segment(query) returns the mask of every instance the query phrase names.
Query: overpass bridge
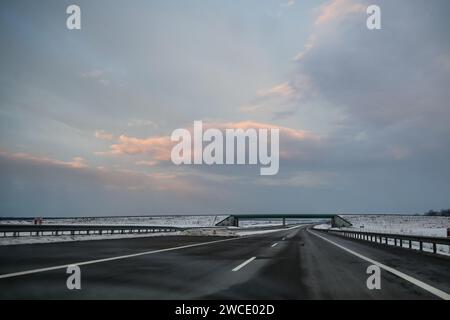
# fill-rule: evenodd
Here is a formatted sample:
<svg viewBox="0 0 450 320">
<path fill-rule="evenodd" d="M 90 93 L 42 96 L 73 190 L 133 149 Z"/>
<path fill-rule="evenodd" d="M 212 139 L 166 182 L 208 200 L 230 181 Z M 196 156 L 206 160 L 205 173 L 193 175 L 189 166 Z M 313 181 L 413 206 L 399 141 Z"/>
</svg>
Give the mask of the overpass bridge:
<svg viewBox="0 0 450 320">
<path fill-rule="evenodd" d="M 353 225 L 340 215 L 334 214 L 232 214 L 226 218 L 216 224 L 216 226 L 232 226 L 239 227 L 239 221 L 244 220 L 270 219 L 281 219 L 284 226 L 286 223 L 286 219 L 293 219 L 297 220 L 302 219 L 330 219 L 332 227 L 348 227 Z"/>
</svg>

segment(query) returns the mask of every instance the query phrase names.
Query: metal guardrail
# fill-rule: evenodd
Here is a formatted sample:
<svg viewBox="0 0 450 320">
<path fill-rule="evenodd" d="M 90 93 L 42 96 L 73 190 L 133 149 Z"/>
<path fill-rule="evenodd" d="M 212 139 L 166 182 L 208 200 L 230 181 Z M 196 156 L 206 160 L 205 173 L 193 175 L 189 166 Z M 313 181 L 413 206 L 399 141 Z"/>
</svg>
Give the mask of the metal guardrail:
<svg viewBox="0 0 450 320">
<path fill-rule="evenodd" d="M 435 237 L 419 236 L 400 234 L 380 233 L 360 231 L 340 230 L 318 230 L 321 231 L 325 231 L 332 234 L 335 234 L 346 237 L 359 240 L 374 242 L 381 244 L 390 245 L 391 239 L 394 246 L 404 248 L 412 249 L 414 242 L 419 245 L 419 251 L 424 251 L 424 244 L 431 244 L 432 248 L 432 251 L 435 255 L 437 252 L 437 245 L 443 245 L 450 246 L 450 238 L 442 237 Z M 406 247 L 403 245 L 406 241 Z"/>
<path fill-rule="evenodd" d="M 30 236 L 57 235 L 88 235 L 117 234 L 145 233 L 166 232 L 174 232 L 184 230 L 183 228 L 166 226 L 153 226 L 131 225 L 117 225 L 113 226 L 107 225 L 0 225 L 0 236 L 7 237 Z"/>
</svg>

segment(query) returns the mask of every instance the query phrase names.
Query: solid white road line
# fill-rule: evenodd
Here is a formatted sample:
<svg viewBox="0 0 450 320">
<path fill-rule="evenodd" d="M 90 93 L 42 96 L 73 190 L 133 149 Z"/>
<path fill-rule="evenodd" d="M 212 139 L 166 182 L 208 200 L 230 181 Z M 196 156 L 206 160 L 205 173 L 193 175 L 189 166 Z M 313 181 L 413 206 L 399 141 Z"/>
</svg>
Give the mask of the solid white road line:
<svg viewBox="0 0 450 320">
<path fill-rule="evenodd" d="M 158 253 L 178 250 L 188 248 L 217 243 L 242 239 L 248 237 L 239 237 L 237 238 L 225 239 L 206 242 L 187 245 L 169 248 L 161 249 L 120 256 L 101 259 L 88 261 L 78 262 L 69 264 L 50 267 L 37 269 L 5 274 L 0 275 L 0 279 L 15 277 L 25 275 L 60 269 L 64 269 L 71 265 L 75 265 L 79 266 L 92 264 L 111 261 L 130 258 L 135 257 L 152 254 Z"/>
<path fill-rule="evenodd" d="M 234 272 L 238 271 L 239 270 L 251 262 L 255 259 L 257 258 L 255 257 L 253 257 L 249 259 L 239 265 L 233 269 L 231 270 Z"/>
<path fill-rule="evenodd" d="M 306 230 L 310 233 L 338 247 L 344 250 L 349 253 L 354 255 L 379 267 L 417 286 L 437 296 L 442 299 L 446 300 L 450 300 L 450 295 L 447 293 L 441 290 L 431 286 L 421 281 L 388 266 L 369 258 L 362 255 L 328 239 L 309 230 Z"/>
<path fill-rule="evenodd" d="M 279 244 L 277 243 L 275 243 L 271 245 L 272 248 L 276 246 L 277 245 Z"/>
</svg>

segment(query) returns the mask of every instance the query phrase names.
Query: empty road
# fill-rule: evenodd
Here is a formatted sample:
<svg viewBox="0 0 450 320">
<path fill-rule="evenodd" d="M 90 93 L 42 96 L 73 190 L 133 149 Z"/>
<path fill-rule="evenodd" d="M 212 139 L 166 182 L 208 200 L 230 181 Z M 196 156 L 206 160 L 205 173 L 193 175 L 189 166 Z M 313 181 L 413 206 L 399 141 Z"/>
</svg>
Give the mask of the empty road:
<svg viewBox="0 0 450 320">
<path fill-rule="evenodd" d="M 438 299 L 447 298 L 450 291 L 450 258 L 433 256 L 408 250 L 347 239 L 311 230 L 302 226 L 282 231 L 239 238 L 178 236 L 140 238 L 7 246 L 0 247 L 0 299 Z M 369 290 L 366 285 L 367 276 L 366 268 L 375 262 L 393 270 L 381 269 L 381 290 Z M 81 267 L 81 290 L 68 290 L 66 286 L 67 277 L 65 265 L 76 264 Z"/>
</svg>

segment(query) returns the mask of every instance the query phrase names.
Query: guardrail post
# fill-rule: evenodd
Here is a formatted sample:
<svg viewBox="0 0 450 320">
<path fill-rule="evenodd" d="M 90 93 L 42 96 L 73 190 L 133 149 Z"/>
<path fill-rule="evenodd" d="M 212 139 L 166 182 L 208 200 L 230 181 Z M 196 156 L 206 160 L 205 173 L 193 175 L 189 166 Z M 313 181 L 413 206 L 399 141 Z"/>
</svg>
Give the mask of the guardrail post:
<svg viewBox="0 0 450 320">
<path fill-rule="evenodd" d="M 433 253 L 436 254 L 437 252 L 437 248 L 436 243 L 433 243 Z"/>
<path fill-rule="evenodd" d="M 419 250 L 422 251 L 423 251 L 423 242 L 421 241 L 419 241 Z"/>
</svg>

